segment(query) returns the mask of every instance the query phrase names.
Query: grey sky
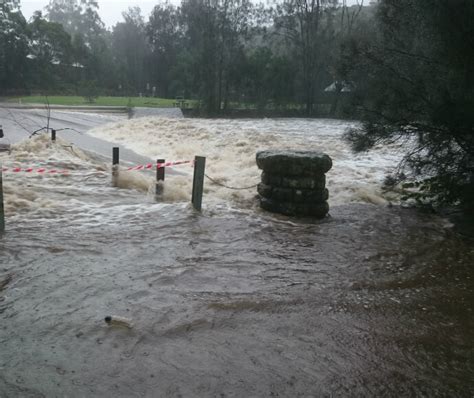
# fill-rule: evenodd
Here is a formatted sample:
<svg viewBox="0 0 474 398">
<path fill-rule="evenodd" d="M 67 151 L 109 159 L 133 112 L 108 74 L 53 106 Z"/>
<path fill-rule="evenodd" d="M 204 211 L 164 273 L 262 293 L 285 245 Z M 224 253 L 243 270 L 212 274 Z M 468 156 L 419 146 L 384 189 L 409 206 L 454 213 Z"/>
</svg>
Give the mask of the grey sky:
<svg viewBox="0 0 474 398">
<path fill-rule="evenodd" d="M 154 6 L 161 2 L 157 0 L 98 0 L 99 4 L 99 13 L 103 21 L 107 27 L 111 27 L 122 20 L 122 12 L 133 6 L 138 6 L 140 7 L 145 18 L 147 20 Z M 21 8 L 24 16 L 28 20 L 32 15 L 35 10 L 44 10 L 44 7 L 50 2 L 47 0 L 21 0 Z M 171 3 L 179 4 L 180 0 L 172 0 Z M 354 4 L 357 0 L 349 0 L 348 4 Z M 365 3 L 370 3 L 366 0 Z"/>
<path fill-rule="evenodd" d="M 160 1 L 154 0 L 99 0 L 99 15 L 108 28 L 114 25 L 118 22 L 122 21 L 122 12 L 133 6 L 138 6 L 142 9 L 142 14 L 147 19 L 153 8 Z M 34 11 L 39 10 L 43 11 L 49 2 L 48 0 L 21 0 L 21 9 L 26 19 L 29 19 L 32 15 Z"/>
</svg>

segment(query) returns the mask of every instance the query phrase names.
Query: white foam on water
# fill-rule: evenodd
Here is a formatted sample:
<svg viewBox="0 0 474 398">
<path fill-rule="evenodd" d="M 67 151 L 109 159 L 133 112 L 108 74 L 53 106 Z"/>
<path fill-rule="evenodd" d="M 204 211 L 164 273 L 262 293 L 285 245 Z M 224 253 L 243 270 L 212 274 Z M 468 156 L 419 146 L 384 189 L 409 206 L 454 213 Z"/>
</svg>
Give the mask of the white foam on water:
<svg viewBox="0 0 474 398">
<path fill-rule="evenodd" d="M 327 175 L 327 184 L 330 194 L 330 205 L 336 205 L 354 202 L 366 202 L 376 204 L 386 204 L 388 199 L 383 193 L 381 187 L 385 176 L 393 171 L 403 154 L 398 146 L 380 147 L 370 152 L 361 154 L 353 154 L 341 137 L 348 128 L 355 126 L 356 122 L 325 119 L 256 119 L 249 120 L 209 119 L 172 119 L 151 117 L 104 125 L 89 131 L 93 135 L 120 144 L 152 159 L 161 158 L 168 160 L 192 160 L 196 154 L 206 157 L 206 174 L 222 184 L 234 187 L 245 187 L 259 183 L 261 171 L 256 167 L 255 156 L 257 151 L 269 149 L 303 149 L 326 152 L 333 160 L 333 168 Z M 228 201 L 244 207 L 253 206 L 256 189 L 242 190 L 233 190 L 213 184 L 206 179 L 205 185 L 206 203 Z M 166 177 L 165 194 L 168 201 L 184 200 L 189 198 L 192 182 L 192 170 L 185 166 L 179 166 L 179 170 L 189 175 L 185 177 Z"/>
<path fill-rule="evenodd" d="M 98 173 L 105 169 L 105 165 L 98 163 L 78 148 L 60 139 L 53 144 L 47 135 L 40 135 L 13 145 L 10 154 L 0 154 L 1 167 L 9 169 L 3 173 L 3 181 L 5 212 L 7 216 L 24 212 L 37 213 L 46 216 L 52 215 L 59 209 L 66 207 L 65 201 L 58 198 L 65 196 L 80 196 L 87 191 L 87 184 L 81 184 L 80 180 L 84 179 L 87 175 Z M 34 168 L 33 172 L 11 172 L 15 168 Z M 46 173 L 37 173 L 38 168 L 46 168 Z M 51 174 L 47 172 L 54 169 L 59 173 Z M 61 174 L 66 170 L 70 175 Z"/>
<path fill-rule="evenodd" d="M 122 189 L 135 189 L 142 192 L 148 192 L 153 182 L 152 178 L 151 178 L 146 174 L 134 171 L 121 170 L 118 175 L 117 186 Z"/>
<path fill-rule="evenodd" d="M 356 202 L 363 202 L 382 205 L 393 199 L 382 192 L 381 186 L 384 178 L 398 163 L 402 155 L 401 148 L 394 146 L 377 148 L 371 152 L 354 155 L 342 138 L 343 133 L 356 123 L 336 120 L 278 119 L 240 120 L 174 119 L 150 117 L 107 124 L 92 130 L 91 134 L 129 148 L 152 159 L 164 158 L 168 161 L 191 160 L 197 155 L 206 156 L 206 174 L 221 184 L 235 188 L 253 186 L 260 181 L 261 172 L 256 165 L 255 156 L 257 151 L 268 149 L 299 149 L 323 151 L 333 158 L 333 168 L 327 175 L 327 186 L 330 191 L 330 206 Z M 47 169 L 69 170 L 70 176 L 33 173 L 4 173 L 5 206 L 7 215 L 31 213 L 46 217 L 55 216 L 59 210 L 87 213 L 89 203 L 96 201 L 100 204 L 129 194 L 125 191 L 136 190 L 152 201 L 154 197 L 156 180 L 155 171 L 129 171 L 120 169 L 118 181 L 119 192 L 112 187 L 109 166 L 60 138 L 53 144 L 45 133 L 13 145 L 11 154 L 0 153 L 0 160 L 6 168 L 43 167 Z M 218 185 L 206 179 L 204 189 L 206 206 L 230 206 L 242 209 L 256 208 L 256 189 L 234 190 Z M 167 168 L 162 201 L 166 203 L 189 202 L 191 194 L 193 169 L 188 163 L 176 167 L 177 174 L 169 173 Z"/>
</svg>

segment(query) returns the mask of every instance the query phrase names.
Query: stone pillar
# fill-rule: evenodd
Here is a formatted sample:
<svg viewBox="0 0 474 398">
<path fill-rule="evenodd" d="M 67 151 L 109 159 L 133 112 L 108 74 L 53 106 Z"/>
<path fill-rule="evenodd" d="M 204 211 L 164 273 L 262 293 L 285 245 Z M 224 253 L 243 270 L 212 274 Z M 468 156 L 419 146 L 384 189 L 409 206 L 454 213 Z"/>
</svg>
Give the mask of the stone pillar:
<svg viewBox="0 0 474 398">
<path fill-rule="evenodd" d="M 328 191 L 325 186 L 326 178 L 325 174 L 332 168 L 332 160 L 327 154 L 311 151 L 269 150 L 258 152 L 256 158 L 258 167 L 263 170 L 261 178 L 261 182 L 258 186 L 261 207 L 265 210 L 291 216 L 307 216 L 319 218 L 324 218 L 330 209 L 327 202 L 328 196 Z"/>
</svg>

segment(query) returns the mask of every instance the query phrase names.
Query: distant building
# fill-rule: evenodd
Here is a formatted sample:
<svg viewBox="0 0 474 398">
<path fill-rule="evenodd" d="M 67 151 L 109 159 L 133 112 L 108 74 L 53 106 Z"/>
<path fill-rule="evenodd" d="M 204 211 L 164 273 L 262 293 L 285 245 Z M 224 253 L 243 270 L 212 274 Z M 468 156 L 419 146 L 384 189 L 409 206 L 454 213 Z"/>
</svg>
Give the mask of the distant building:
<svg viewBox="0 0 474 398">
<path fill-rule="evenodd" d="M 352 92 L 354 89 L 354 84 L 350 82 L 344 81 L 335 81 L 324 89 L 325 92 L 341 92 L 343 93 L 348 92 Z"/>
</svg>

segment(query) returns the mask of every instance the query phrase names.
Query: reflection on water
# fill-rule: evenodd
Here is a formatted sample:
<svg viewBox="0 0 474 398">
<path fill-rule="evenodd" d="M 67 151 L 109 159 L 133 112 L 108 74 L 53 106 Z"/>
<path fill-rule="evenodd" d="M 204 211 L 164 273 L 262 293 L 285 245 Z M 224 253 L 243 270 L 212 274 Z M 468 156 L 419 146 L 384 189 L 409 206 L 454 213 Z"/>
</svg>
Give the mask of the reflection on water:
<svg viewBox="0 0 474 398">
<path fill-rule="evenodd" d="M 316 222 L 273 215 L 259 210 L 251 194 L 244 202 L 212 198 L 212 189 L 205 196 L 203 214 L 194 213 L 187 201 L 157 203 L 142 191 L 110 188 L 108 176 L 94 174 L 87 178 L 75 173 L 64 179 L 6 175 L 8 231 L 0 240 L 0 397 L 96 396 L 113 397 L 200 396 L 470 396 L 474 395 L 473 282 L 474 247 L 471 241 L 456 236 L 444 220 L 412 210 L 361 203 L 333 205 L 328 219 Z M 109 314 L 132 319 L 134 329 L 108 327 L 103 319 Z M 99 167 L 92 159 L 70 157 L 75 172 Z M 41 146 L 48 156 L 66 157 Z M 20 209 L 10 197 L 26 201 Z"/>
</svg>

